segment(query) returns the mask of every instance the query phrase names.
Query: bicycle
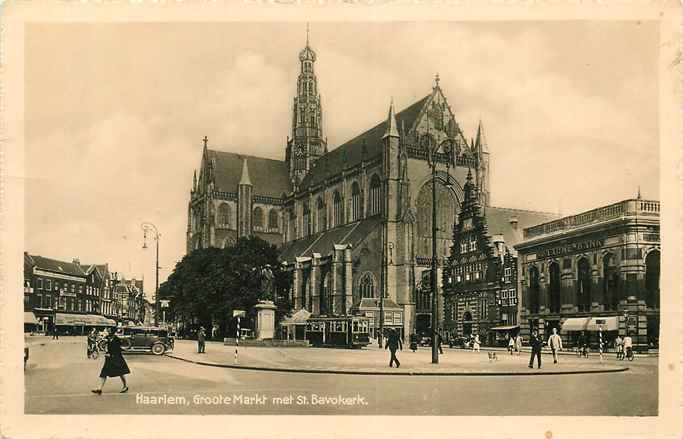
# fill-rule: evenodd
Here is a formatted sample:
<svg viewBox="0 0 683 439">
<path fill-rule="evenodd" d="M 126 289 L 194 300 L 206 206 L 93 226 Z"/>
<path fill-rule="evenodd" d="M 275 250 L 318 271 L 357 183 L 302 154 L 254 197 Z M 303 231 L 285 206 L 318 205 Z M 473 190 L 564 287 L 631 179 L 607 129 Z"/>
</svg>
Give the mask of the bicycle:
<svg viewBox="0 0 683 439">
<path fill-rule="evenodd" d="M 627 347 L 629 348 L 626 348 L 625 357 L 629 361 L 633 361 L 635 357 L 633 350 L 631 347 Z"/>
</svg>

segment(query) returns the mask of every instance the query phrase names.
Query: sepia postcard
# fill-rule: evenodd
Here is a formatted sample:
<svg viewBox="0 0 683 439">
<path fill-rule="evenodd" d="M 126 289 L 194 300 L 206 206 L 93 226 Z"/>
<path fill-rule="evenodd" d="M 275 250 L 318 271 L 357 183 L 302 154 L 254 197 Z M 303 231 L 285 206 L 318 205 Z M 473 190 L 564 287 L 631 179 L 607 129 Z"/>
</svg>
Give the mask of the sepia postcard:
<svg viewBox="0 0 683 439">
<path fill-rule="evenodd" d="M 681 425 L 680 160 L 681 6 L 674 2 L 395 2 L 162 2 L 5 2 L 1 30 L 2 78 L 2 377 L 0 438 L 239 437 L 243 438 L 433 438 L 681 438 Z"/>
</svg>

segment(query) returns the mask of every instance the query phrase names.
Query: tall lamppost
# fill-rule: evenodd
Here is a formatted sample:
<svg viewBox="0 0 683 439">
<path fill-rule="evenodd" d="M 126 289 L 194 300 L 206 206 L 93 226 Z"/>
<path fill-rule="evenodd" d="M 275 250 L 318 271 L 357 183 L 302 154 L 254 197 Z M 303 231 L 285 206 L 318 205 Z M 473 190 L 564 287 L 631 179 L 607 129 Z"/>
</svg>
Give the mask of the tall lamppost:
<svg viewBox="0 0 683 439">
<path fill-rule="evenodd" d="M 153 223 L 149 222 L 143 222 L 141 225 L 144 234 L 144 238 L 143 249 L 147 249 L 147 231 L 153 233 L 153 238 L 156 242 L 156 251 L 155 274 L 155 295 L 154 300 L 155 304 L 154 325 L 158 327 L 159 309 L 159 247 L 159 242 L 160 234 L 157 227 Z"/>
<path fill-rule="evenodd" d="M 437 143 L 433 136 L 428 133 L 421 137 L 420 142 L 423 149 L 427 150 L 428 154 L 428 163 L 431 168 L 432 186 L 432 247 L 431 270 L 431 308 L 432 346 L 432 364 L 438 364 L 439 360 L 439 356 L 437 339 L 438 333 L 438 302 L 437 279 L 437 245 L 436 241 L 437 233 L 436 181 L 437 171 L 437 162 L 445 163 L 447 172 L 446 187 L 451 187 L 450 176 L 450 167 L 455 166 L 454 147 L 454 143 L 452 139 L 445 139 L 441 143 Z"/>
</svg>

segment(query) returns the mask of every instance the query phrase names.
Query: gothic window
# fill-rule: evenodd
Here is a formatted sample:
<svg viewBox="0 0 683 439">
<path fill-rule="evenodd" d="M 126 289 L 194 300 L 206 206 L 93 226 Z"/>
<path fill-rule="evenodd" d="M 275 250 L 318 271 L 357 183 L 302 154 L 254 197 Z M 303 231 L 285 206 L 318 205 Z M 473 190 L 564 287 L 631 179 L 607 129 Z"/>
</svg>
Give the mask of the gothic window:
<svg viewBox="0 0 683 439">
<path fill-rule="evenodd" d="M 310 209 L 308 201 L 303 204 L 303 230 L 304 236 L 308 236 L 311 235 L 310 213 Z"/>
<path fill-rule="evenodd" d="M 333 198 L 333 227 L 340 226 L 343 222 L 343 206 L 341 196 L 339 191 L 335 191 Z"/>
<path fill-rule="evenodd" d="M 352 221 L 358 221 L 361 217 L 361 194 L 359 185 L 356 181 L 352 185 Z"/>
<path fill-rule="evenodd" d="M 374 298 L 375 296 L 374 276 L 369 272 L 365 272 L 362 276 L 359 282 L 360 298 Z"/>
<path fill-rule="evenodd" d="M 317 197 L 316 207 L 317 215 L 316 222 L 317 232 L 321 232 L 325 230 L 327 226 L 326 223 L 327 222 L 326 213 L 325 203 L 323 201 L 322 197 Z"/>
<path fill-rule="evenodd" d="M 219 227 L 230 227 L 230 219 L 231 213 L 230 206 L 224 202 L 219 205 L 218 212 L 218 223 Z"/>
<path fill-rule="evenodd" d="M 264 222 L 264 218 L 263 209 L 260 207 L 256 207 L 253 211 L 253 226 L 254 230 L 263 230 Z"/>
<path fill-rule="evenodd" d="M 268 218 L 268 229 L 272 231 L 277 231 L 279 227 L 278 222 L 278 214 L 277 210 L 273 208 L 273 209 L 270 210 Z"/>
<path fill-rule="evenodd" d="M 375 173 L 370 180 L 369 197 L 369 214 L 370 216 L 379 214 L 381 211 L 381 184 L 379 176 Z"/>
<path fill-rule="evenodd" d="M 437 239 L 452 239 L 452 232 L 457 212 L 456 200 L 453 194 L 441 181 L 437 180 L 436 191 L 437 221 Z M 432 223 L 432 186 L 431 181 L 422 186 L 417 197 L 417 225 L 418 239 L 421 241 L 419 245 L 419 253 L 424 254 L 428 254 L 431 247 Z"/>
</svg>

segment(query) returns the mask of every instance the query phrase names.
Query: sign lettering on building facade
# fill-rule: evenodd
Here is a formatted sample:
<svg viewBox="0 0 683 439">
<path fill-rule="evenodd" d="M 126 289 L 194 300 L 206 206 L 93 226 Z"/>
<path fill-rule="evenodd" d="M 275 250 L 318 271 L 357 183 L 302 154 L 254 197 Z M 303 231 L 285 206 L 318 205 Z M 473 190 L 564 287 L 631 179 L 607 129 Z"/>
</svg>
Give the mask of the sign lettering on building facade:
<svg viewBox="0 0 683 439">
<path fill-rule="evenodd" d="M 600 248 L 604 245 L 604 239 L 597 239 L 586 241 L 568 243 L 564 245 L 540 250 L 537 253 L 537 257 L 543 258 L 546 257 L 560 256 L 593 249 Z"/>
</svg>

